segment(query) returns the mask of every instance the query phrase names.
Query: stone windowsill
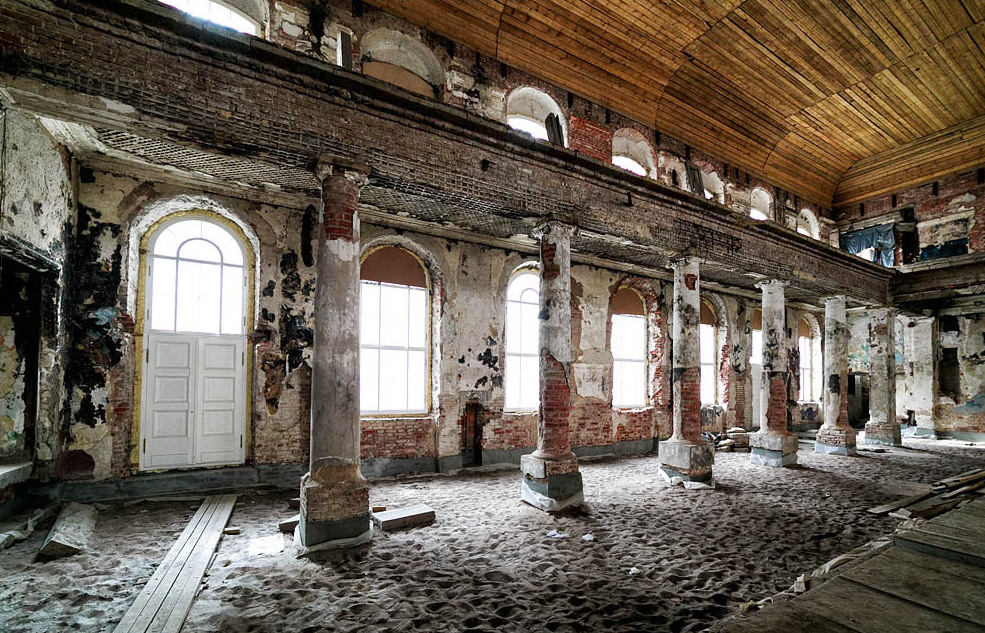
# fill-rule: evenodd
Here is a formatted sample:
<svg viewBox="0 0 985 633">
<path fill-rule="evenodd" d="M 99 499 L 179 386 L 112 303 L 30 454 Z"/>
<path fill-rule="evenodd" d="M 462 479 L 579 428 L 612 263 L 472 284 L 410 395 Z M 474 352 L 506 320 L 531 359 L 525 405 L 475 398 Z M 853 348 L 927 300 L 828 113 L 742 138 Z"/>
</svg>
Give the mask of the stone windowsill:
<svg viewBox="0 0 985 633">
<path fill-rule="evenodd" d="M 0 490 L 4 489 L 17 483 L 25 481 L 32 475 L 33 465 L 30 461 L 22 463 L 6 464 L 0 464 Z"/>
</svg>

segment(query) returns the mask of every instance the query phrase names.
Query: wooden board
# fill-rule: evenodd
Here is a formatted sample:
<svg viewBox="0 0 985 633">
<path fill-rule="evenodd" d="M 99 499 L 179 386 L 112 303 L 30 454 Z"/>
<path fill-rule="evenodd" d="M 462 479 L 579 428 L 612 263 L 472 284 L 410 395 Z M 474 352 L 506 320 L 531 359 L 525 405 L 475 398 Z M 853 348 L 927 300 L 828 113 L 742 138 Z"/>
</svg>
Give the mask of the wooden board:
<svg viewBox="0 0 985 633">
<path fill-rule="evenodd" d="M 235 504 L 236 495 L 208 496 L 115 629 L 113 633 L 177 633 L 183 624 L 199 586 Z"/>
<path fill-rule="evenodd" d="M 897 534 L 894 538 L 897 546 L 982 567 L 985 567 L 985 542 L 973 535 L 956 536 L 937 533 L 926 530 L 919 529 L 902 534 Z"/>
<path fill-rule="evenodd" d="M 985 569 L 949 560 L 943 560 L 934 556 L 899 548 L 892 548 L 888 551 L 844 573 L 842 577 L 925 607 L 980 624 L 985 624 Z"/>
<path fill-rule="evenodd" d="M 800 602 L 802 607 L 816 614 L 821 615 L 853 630 L 866 633 L 922 633 L 935 632 L 962 633 L 981 633 L 981 627 L 965 620 L 919 605 L 870 587 L 840 577 L 832 580 L 806 594 L 811 599 Z"/>
</svg>

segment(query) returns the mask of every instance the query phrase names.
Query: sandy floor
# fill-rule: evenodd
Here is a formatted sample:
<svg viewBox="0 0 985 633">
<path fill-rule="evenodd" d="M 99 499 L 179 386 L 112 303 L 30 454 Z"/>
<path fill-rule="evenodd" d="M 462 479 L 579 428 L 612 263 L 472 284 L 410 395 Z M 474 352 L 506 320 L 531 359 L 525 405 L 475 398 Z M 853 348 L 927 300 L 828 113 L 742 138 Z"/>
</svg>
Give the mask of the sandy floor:
<svg viewBox="0 0 985 633">
<path fill-rule="evenodd" d="M 439 520 L 430 527 L 390 534 L 378 533 L 370 549 L 325 563 L 294 559 L 289 537 L 280 553 L 250 553 L 262 544 L 280 546 L 276 520 L 290 515 L 286 494 L 265 493 L 241 495 L 230 523 L 243 531 L 224 538 L 184 630 L 237 632 L 409 631 L 698 631 L 735 610 L 739 603 L 763 598 L 788 588 L 797 576 L 897 526 L 893 518 L 868 516 L 865 509 L 912 491 L 912 487 L 985 464 L 985 447 L 907 439 L 907 448 L 849 458 L 814 455 L 803 443 L 798 467 L 779 470 L 748 465 L 748 453 L 717 454 L 715 491 L 689 492 L 660 484 L 654 456 L 582 464 L 588 505 L 582 513 L 560 517 L 547 516 L 518 502 L 518 473 L 513 470 L 380 482 L 372 485 L 371 503 L 395 508 L 425 502 L 435 509 Z M 198 506 L 193 502 L 147 502 L 100 512 L 91 552 L 61 561 L 32 562 L 45 530 L 0 554 L 0 630 L 8 633 L 74 630 L 89 632 L 111 631 Z M 568 533 L 568 539 L 547 538 L 550 529 Z"/>
</svg>

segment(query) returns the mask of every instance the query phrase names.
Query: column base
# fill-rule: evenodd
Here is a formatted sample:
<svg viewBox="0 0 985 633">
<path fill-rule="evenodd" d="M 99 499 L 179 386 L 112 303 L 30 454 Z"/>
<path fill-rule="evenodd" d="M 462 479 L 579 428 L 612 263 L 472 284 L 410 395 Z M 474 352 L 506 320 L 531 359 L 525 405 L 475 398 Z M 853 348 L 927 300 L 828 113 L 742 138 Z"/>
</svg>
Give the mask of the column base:
<svg viewBox="0 0 985 633">
<path fill-rule="evenodd" d="M 546 512 L 556 512 L 566 508 L 579 506 L 584 503 L 582 474 L 577 470 L 578 466 L 577 458 L 572 454 L 564 459 L 547 459 L 530 455 L 522 455 L 520 467 L 524 477 L 521 484 L 521 501 Z"/>
<path fill-rule="evenodd" d="M 815 452 L 818 453 L 831 455 L 850 456 L 857 454 L 856 447 L 856 434 L 854 429 L 850 428 L 822 428 L 817 433 L 815 445 Z"/>
<path fill-rule="evenodd" d="M 791 434 L 780 434 L 759 432 L 754 434 L 750 438 L 750 464 L 771 467 L 784 467 L 796 464 L 799 441 L 798 436 Z"/>
<path fill-rule="evenodd" d="M 325 549 L 352 547 L 368 542 L 372 536 L 369 506 L 369 492 L 364 482 L 341 482 L 337 484 L 326 484 L 315 481 L 309 473 L 302 478 L 301 489 L 300 520 L 298 526 L 298 538 L 301 546 L 310 550 L 314 548 Z"/>
<path fill-rule="evenodd" d="M 658 443 L 658 452 L 661 472 L 669 480 L 679 476 L 686 484 L 690 482 L 698 482 L 710 485 L 713 481 L 714 448 L 708 443 L 693 444 L 683 440 L 672 439 Z"/>
<path fill-rule="evenodd" d="M 864 443 L 868 445 L 889 446 L 901 446 L 901 433 L 899 424 L 895 422 L 890 423 L 885 421 L 870 421 L 865 426 L 865 434 Z"/>
</svg>

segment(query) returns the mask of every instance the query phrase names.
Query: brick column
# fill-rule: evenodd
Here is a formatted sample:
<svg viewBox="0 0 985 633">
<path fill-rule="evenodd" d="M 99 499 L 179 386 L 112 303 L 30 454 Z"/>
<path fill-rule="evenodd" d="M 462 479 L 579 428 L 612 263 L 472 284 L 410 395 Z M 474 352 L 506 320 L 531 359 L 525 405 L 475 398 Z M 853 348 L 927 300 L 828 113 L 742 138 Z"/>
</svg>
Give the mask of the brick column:
<svg viewBox="0 0 985 633">
<path fill-rule="evenodd" d="M 577 460 L 570 447 L 569 428 L 571 381 L 571 308 L 570 241 L 575 231 L 574 227 L 551 221 L 537 228 L 533 234 L 540 242 L 541 283 L 539 325 L 540 353 L 540 397 L 537 448 L 534 453 L 521 457 L 522 484 L 520 498 L 525 502 L 544 511 L 555 511 L 582 504 L 584 500 L 582 479 Z"/>
<path fill-rule="evenodd" d="M 896 360 L 895 356 L 896 340 L 896 312 L 891 307 L 869 310 L 870 387 L 870 419 L 865 428 L 865 444 L 901 446 L 901 433 L 896 414 Z"/>
<path fill-rule="evenodd" d="M 682 477 L 686 484 L 691 482 L 712 483 L 713 477 L 714 449 L 701 435 L 700 364 L 699 336 L 700 314 L 700 283 L 699 259 L 686 257 L 670 265 L 674 272 L 672 386 L 673 410 L 673 435 L 666 441 L 660 442 L 658 448 L 661 472 L 667 478 Z"/>
<path fill-rule="evenodd" d="M 856 454 L 856 442 L 855 431 L 849 426 L 847 389 L 848 375 L 848 347 L 850 332 L 847 322 L 846 297 L 839 295 L 825 299 L 824 378 L 824 395 L 823 412 L 824 422 L 818 432 L 815 444 L 815 452 L 828 454 L 851 455 Z"/>
<path fill-rule="evenodd" d="M 319 162 L 319 176 L 322 180 L 323 210 L 319 243 L 314 311 L 314 339 L 311 396 L 310 470 L 301 480 L 300 541 L 305 548 L 347 547 L 368 542 L 372 536 L 367 483 L 360 473 L 359 313 L 360 229 L 358 214 L 359 189 L 368 174 L 368 168 L 340 160 L 323 159 Z"/>
<path fill-rule="evenodd" d="M 750 463 L 774 467 L 780 467 L 795 464 L 797 460 L 798 438 L 787 430 L 787 369 L 788 365 L 786 327 L 785 282 L 774 280 L 756 284 L 762 290 L 762 322 L 763 360 L 761 396 L 764 413 L 764 424 L 760 431 L 750 437 Z"/>
</svg>

